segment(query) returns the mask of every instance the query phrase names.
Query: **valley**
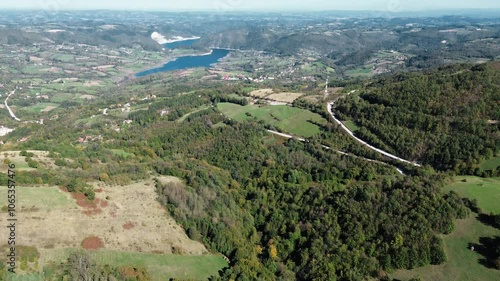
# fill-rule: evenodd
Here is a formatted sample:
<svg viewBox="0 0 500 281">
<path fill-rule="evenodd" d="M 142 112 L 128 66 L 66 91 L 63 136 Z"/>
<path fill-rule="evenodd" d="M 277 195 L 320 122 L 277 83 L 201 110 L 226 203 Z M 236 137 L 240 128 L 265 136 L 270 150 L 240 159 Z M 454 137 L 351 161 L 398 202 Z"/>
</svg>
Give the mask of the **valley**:
<svg viewBox="0 0 500 281">
<path fill-rule="evenodd" d="M 402 14 L 396 17 L 372 17 L 359 12 L 283 13 L 229 12 L 222 17 L 210 13 L 98 11 L 65 11 L 54 18 L 31 11 L 0 11 L 0 208 L 0 220 L 7 221 L 10 215 L 8 196 L 16 192 L 16 275 L 9 273 L 7 240 L 1 241 L 0 280 L 202 280 L 417 280 L 494 280 L 498 273 L 498 206 L 500 166 L 499 109 L 499 16 Z M 10 236 L 6 227 L 0 231 L 0 239 Z"/>
</svg>

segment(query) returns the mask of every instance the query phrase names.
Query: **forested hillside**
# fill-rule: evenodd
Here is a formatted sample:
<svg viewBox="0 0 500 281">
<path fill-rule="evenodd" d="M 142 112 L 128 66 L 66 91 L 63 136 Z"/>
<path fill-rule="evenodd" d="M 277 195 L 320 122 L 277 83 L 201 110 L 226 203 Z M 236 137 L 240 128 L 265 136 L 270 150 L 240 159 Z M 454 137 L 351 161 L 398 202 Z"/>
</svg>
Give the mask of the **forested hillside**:
<svg viewBox="0 0 500 281">
<path fill-rule="evenodd" d="M 370 275 L 376 276 L 382 270 L 410 268 L 443 262 L 446 258 L 437 233 L 450 233 L 453 228 L 453 218 L 464 218 L 469 211 L 455 194 L 445 195 L 439 190 L 443 183 L 440 176 L 405 178 L 396 177 L 392 169 L 355 158 L 341 156 L 324 149 L 316 142 L 307 145 L 291 140 L 282 144 L 267 134 L 262 126 L 253 122 L 241 124 L 226 120 L 224 126 L 212 126 L 221 121 L 220 113 L 206 111 L 180 124 L 175 122 L 156 122 L 144 124 L 143 135 L 127 136 L 126 143 L 141 143 L 146 140 L 156 156 L 153 160 L 155 171 L 163 175 L 173 175 L 184 179 L 185 184 L 157 184 L 160 197 L 177 220 L 184 226 L 191 238 L 201 240 L 213 250 L 221 252 L 229 258 L 231 267 L 222 272 L 220 279 L 257 280 L 288 280 L 298 278 L 302 280 L 351 280 Z"/>
<path fill-rule="evenodd" d="M 467 217 L 472 203 L 453 192 L 442 192 L 447 177 L 427 167 L 411 170 L 404 176 L 397 173 L 394 167 L 335 152 L 335 148 L 380 161 L 384 159 L 354 141 L 332 122 L 321 126 L 321 132 L 305 142 L 275 136 L 266 131 L 269 125 L 256 119 L 238 122 L 225 117 L 215 106 L 219 101 L 246 104 L 245 92 L 242 85 L 212 84 L 196 91 L 192 86 L 166 85 L 159 76 L 135 80 L 124 86 L 109 90 L 107 96 L 80 107 L 60 110 L 58 122 L 23 126 L 5 137 L 11 148 L 49 151 L 56 167 L 50 168 L 41 162 L 39 168 L 17 172 L 17 182 L 21 184 L 50 184 L 66 187 L 69 192 L 82 192 L 91 202 L 95 194 L 88 182 L 99 181 L 111 185 L 123 185 L 150 177 L 174 176 L 183 180 L 171 182 L 155 181 L 160 201 L 191 238 L 202 242 L 211 252 L 224 254 L 230 262 L 213 280 L 362 280 L 368 277 L 383 277 L 390 271 L 443 263 L 447 259 L 440 235 L 453 232 L 455 219 Z M 351 118 L 372 137 L 403 156 L 430 164 L 440 169 L 463 169 L 498 151 L 498 63 L 473 66 L 450 66 L 427 73 L 411 73 L 382 79 L 365 87 L 360 95 L 353 94 L 337 102 L 342 118 Z M 296 101 L 295 105 L 321 113 L 322 104 L 310 105 Z M 95 116 L 96 108 L 110 108 L 109 115 Z M 127 102 L 132 109 L 129 113 L 116 106 Z M 141 85 L 155 83 L 161 86 L 153 88 Z M 22 137 L 30 137 L 26 142 L 16 143 Z M 333 147 L 326 150 L 322 144 Z"/>
<path fill-rule="evenodd" d="M 479 174 L 479 163 L 496 155 L 500 150 L 500 113 L 499 109 L 500 95 L 500 64 L 495 62 L 481 65 L 457 65 L 444 67 L 423 73 L 409 73 L 381 79 L 369 85 L 358 95 L 353 95 L 339 101 L 337 109 L 343 119 L 350 119 L 363 128 L 358 134 L 382 146 L 387 147 L 402 157 L 431 165 L 440 170 L 454 170 L 458 173 Z M 498 174 L 498 171 L 491 171 L 492 175 Z"/>
</svg>

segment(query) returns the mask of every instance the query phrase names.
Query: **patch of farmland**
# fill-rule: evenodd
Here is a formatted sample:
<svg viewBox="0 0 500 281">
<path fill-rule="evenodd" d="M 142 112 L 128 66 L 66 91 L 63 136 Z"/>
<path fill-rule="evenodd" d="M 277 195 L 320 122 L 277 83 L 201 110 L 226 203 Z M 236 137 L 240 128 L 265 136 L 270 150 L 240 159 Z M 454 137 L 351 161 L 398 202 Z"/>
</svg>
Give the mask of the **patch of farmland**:
<svg viewBox="0 0 500 281">
<path fill-rule="evenodd" d="M 203 255 L 199 256 L 187 255 L 179 255 L 152 253 L 144 253 L 128 252 L 100 249 L 101 250 L 86 251 L 97 263 L 115 266 L 144 266 L 150 274 L 153 281 L 161 281 L 173 279 L 186 280 L 206 280 L 211 276 L 217 274 L 219 270 L 227 266 L 227 263 L 221 255 Z M 50 260 L 61 262 L 65 260 L 74 249 L 49 249 L 41 251 L 42 255 L 50 257 Z"/>
<path fill-rule="evenodd" d="M 302 96 L 304 95 L 302 93 L 298 93 L 282 92 L 283 93 L 278 93 L 269 95 L 265 98 L 267 99 L 279 102 L 290 103 L 291 103 Z"/>
<path fill-rule="evenodd" d="M 275 92 L 271 89 L 258 89 L 260 90 L 255 90 L 250 92 L 249 95 L 253 97 L 262 98 L 264 98 L 269 95 Z"/>
</svg>

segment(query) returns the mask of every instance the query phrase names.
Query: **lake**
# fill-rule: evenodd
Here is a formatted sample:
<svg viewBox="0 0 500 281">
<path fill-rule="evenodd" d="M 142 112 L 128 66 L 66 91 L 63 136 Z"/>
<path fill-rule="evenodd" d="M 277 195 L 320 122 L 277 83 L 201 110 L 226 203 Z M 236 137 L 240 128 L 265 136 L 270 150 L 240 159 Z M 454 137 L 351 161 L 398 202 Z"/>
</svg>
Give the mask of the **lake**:
<svg viewBox="0 0 500 281">
<path fill-rule="evenodd" d="M 178 70 L 200 67 L 209 67 L 213 64 L 217 62 L 228 55 L 230 51 L 225 49 L 213 49 L 211 54 L 196 56 L 188 56 L 180 57 L 175 60 L 169 62 L 161 67 L 148 70 L 137 73 L 135 77 L 141 77 L 157 73 Z"/>
</svg>

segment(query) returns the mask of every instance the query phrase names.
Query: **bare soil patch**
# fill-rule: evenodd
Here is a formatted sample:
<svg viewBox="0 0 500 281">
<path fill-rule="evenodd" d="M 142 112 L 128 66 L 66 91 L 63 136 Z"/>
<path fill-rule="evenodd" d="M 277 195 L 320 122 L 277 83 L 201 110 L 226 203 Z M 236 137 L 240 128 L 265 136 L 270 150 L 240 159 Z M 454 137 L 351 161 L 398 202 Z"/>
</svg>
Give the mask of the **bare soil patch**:
<svg viewBox="0 0 500 281">
<path fill-rule="evenodd" d="M 100 205 L 101 208 L 105 208 L 109 205 L 107 201 L 105 200 L 101 200 Z"/>
<path fill-rule="evenodd" d="M 100 238 L 93 236 L 92 237 L 88 237 L 83 240 L 82 243 L 82 247 L 87 250 L 96 250 L 102 248 L 103 248 L 104 244 L 102 240 Z"/>
<path fill-rule="evenodd" d="M 135 225 L 131 222 L 127 222 L 127 223 L 123 225 L 123 227 L 125 230 L 129 230 L 135 227 Z"/>
<path fill-rule="evenodd" d="M 96 215 L 102 213 L 102 209 L 100 208 L 104 208 L 108 206 L 108 202 L 104 200 L 97 198 L 96 199 L 92 201 L 88 200 L 86 196 L 84 194 L 80 193 L 71 193 L 72 197 L 76 200 L 77 205 L 85 209 L 81 212 L 87 216 L 91 216 Z"/>
</svg>

